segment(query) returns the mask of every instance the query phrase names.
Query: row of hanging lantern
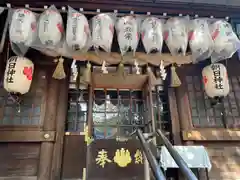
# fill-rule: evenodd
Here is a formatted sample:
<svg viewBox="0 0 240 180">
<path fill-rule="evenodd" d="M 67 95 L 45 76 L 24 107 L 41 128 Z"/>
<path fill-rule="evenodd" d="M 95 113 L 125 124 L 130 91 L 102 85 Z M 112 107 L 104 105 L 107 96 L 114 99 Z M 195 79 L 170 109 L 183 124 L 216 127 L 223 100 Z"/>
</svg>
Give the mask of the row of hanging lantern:
<svg viewBox="0 0 240 180">
<path fill-rule="evenodd" d="M 188 39 L 194 57 L 199 60 L 203 60 L 211 56 L 216 61 L 228 58 L 238 49 L 239 40 L 233 31 L 231 25 L 223 20 L 214 20 L 209 24 L 209 19 L 195 19 L 190 21 L 187 17 L 179 17 L 171 18 L 165 23 L 160 19 L 153 17 L 148 17 L 143 20 L 131 15 L 119 18 L 116 22 L 116 14 L 106 13 L 99 14 L 93 17 L 92 22 L 92 31 L 90 31 L 90 27 L 86 18 L 83 14 L 69 7 L 66 34 L 64 34 L 63 21 L 61 15 L 53 5 L 41 14 L 38 20 L 36 14 L 26 9 L 18 9 L 14 10 L 12 15 L 9 32 L 12 48 L 16 48 L 19 55 L 23 55 L 28 47 L 32 47 L 44 52 L 46 48 L 51 50 L 56 49 L 64 54 L 66 52 L 87 51 L 92 45 L 97 52 L 100 48 L 107 52 L 111 51 L 113 36 L 115 26 L 117 34 L 120 49 L 123 57 L 129 48 L 135 53 L 140 35 L 147 54 L 154 50 L 161 52 L 163 41 L 164 39 L 170 50 L 173 55 L 179 54 L 179 50 L 185 55 L 188 43 Z M 10 92 L 18 92 L 22 94 L 26 93 L 29 89 L 31 84 L 33 71 L 34 67 L 32 62 L 26 58 L 20 57 L 13 57 L 8 60 L 4 78 L 4 88 Z M 221 64 L 216 63 L 205 68 L 202 72 L 203 76 L 205 91 L 210 98 L 228 95 L 229 90 L 229 86 L 225 67 Z M 164 68 L 160 68 L 162 79 L 166 79 L 166 74 Z M 91 72 L 91 64 L 87 63 L 87 73 Z M 124 73 L 123 64 L 119 64 L 119 71 Z M 59 66 L 63 66 L 63 59 L 60 59 Z M 55 76 L 66 77 L 64 73 Z M 151 76 L 151 70 L 147 69 L 148 74 Z M 102 71 L 106 73 L 103 63 Z M 175 72 L 173 65 L 172 72 Z M 90 83 L 85 78 L 86 83 Z M 137 61 L 135 65 L 137 68 Z"/>
<path fill-rule="evenodd" d="M 131 50 L 135 53 L 140 39 L 142 40 L 146 53 L 150 53 L 156 51 L 161 53 L 164 39 L 172 55 L 185 54 L 189 43 L 194 61 L 201 61 L 211 56 L 214 62 L 231 57 L 233 53 L 235 53 L 239 46 L 239 41 L 231 26 L 227 21 L 211 18 L 199 18 L 190 20 L 188 16 L 184 17 L 174 17 L 167 20 L 161 19 L 151 16 L 129 15 L 118 18 L 116 13 L 101 13 L 93 17 L 90 24 L 84 14 L 69 7 L 67 20 L 66 33 L 64 31 L 63 21 L 60 13 L 53 4 L 39 16 L 31 11 L 26 9 L 19 9 L 13 10 L 10 26 L 10 40 L 14 45 L 19 47 L 14 49 L 16 53 L 22 55 L 26 53 L 28 47 L 32 47 L 38 50 L 43 51 L 47 49 L 54 51 L 60 56 L 68 56 L 78 52 L 87 52 L 92 46 L 97 50 L 101 49 L 107 52 L 111 51 L 114 33 L 114 29 L 116 29 L 118 42 L 121 51 L 121 55 L 125 55 L 127 51 Z"/>
</svg>

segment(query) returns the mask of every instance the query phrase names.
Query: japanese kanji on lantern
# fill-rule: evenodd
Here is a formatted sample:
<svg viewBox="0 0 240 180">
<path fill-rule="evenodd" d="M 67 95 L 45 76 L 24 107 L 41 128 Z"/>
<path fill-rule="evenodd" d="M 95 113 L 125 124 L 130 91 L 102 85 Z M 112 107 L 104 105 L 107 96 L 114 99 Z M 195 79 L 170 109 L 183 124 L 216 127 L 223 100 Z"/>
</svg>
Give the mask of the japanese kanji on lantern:
<svg viewBox="0 0 240 180">
<path fill-rule="evenodd" d="M 30 88 L 31 85 L 34 68 L 32 61 L 24 57 L 21 57 L 15 56 L 8 59 L 6 66 L 4 77 L 4 89 L 9 92 L 13 93 L 17 93 L 24 94 L 28 92 Z"/>
<path fill-rule="evenodd" d="M 226 68 L 223 64 L 219 63 L 215 63 L 205 67 L 202 72 L 202 76 L 204 85 L 205 91 L 208 96 L 212 98 L 217 97 L 223 97 L 227 96 L 230 90 L 228 77 Z"/>
</svg>

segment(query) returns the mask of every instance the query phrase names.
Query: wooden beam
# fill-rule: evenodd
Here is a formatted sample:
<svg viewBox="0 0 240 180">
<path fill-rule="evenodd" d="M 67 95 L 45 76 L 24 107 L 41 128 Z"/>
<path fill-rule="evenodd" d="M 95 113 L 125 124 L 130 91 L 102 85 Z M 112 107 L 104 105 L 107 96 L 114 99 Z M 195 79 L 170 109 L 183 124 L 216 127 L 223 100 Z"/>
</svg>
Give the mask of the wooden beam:
<svg viewBox="0 0 240 180">
<path fill-rule="evenodd" d="M 83 131 L 81 132 L 65 132 L 65 136 L 77 136 L 82 135 L 80 136 L 85 136 L 85 132 Z"/>
<path fill-rule="evenodd" d="M 11 177 L 0 177 L 0 180 L 37 180 L 37 176 L 13 176 Z"/>
<path fill-rule="evenodd" d="M 174 143 L 174 145 L 178 145 L 182 144 L 181 139 L 180 133 L 181 135 L 180 128 L 180 122 L 178 113 L 178 109 L 176 99 L 175 88 L 168 88 L 168 97 L 169 103 L 170 117 L 172 126 L 171 127 Z"/>
<path fill-rule="evenodd" d="M 71 54 L 70 56 L 74 59 L 81 61 L 91 61 L 97 64 L 102 64 L 104 59 L 104 61 L 108 64 L 113 65 L 119 64 L 120 62 L 124 64 L 129 64 L 134 65 L 136 59 L 140 66 L 147 65 L 145 64 L 150 64 L 155 66 L 159 66 L 162 60 L 164 61 L 164 66 L 167 66 L 174 63 L 181 65 L 182 64 L 188 64 L 192 63 L 192 57 L 191 55 L 181 56 L 182 55 L 176 56 L 172 56 L 172 55 L 168 53 L 158 54 L 147 54 L 143 52 L 136 52 L 134 57 L 132 53 L 128 53 L 122 57 L 120 53 L 114 52 L 109 53 L 105 52 L 100 52 L 97 54 L 94 52 L 89 51 L 89 52 L 82 54 L 75 54 L 77 55 Z"/>
<path fill-rule="evenodd" d="M 182 83 L 180 87 L 176 88 L 176 98 L 177 106 L 180 122 L 180 126 L 181 130 L 188 130 L 193 128 L 191 114 L 190 109 L 190 105 L 188 97 L 187 88 L 187 86 L 185 76 L 184 68 L 180 69 L 179 67 L 177 70 L 177 71 L 179 70 L 178 74 L 180 78 Z"/>
<path fill-rule="evenodd" d="M 57 113 L 58 111 L 56 118 L 56 140 L 54 146 L 53 154 L 53 158 L 51 174 L 51 178 L 52 180 L 56 180 L 61 179 L 61 174 L 63 151 L 64 140 L 65 130 L 65 122 L 67 114 L 68 102 L 68 80 L 67 78 L 60 81 L 60 86 L 59 91 L 60 89 L 58 100 Z M 68 75 L 70 70 L 68 67 L 66 71 L 65 70 L 66 75 Z"/>
<path fill-rule="evenodd" d="M 238 130 L 220 129 L 199 129 L 195 130 L 190 130 L 182 131 L 182 136 L 184 141 L 240 141 L 240 132 L 239 128 Z"/>
<path fill-rule="evenodd" d="M 153 102 L 152 87 L 152 83 L 150 78 L 148 75 L 148 80 L 146 84 L 146 90 L 149 97 L 148 98 L 149 104 L 148 109 L 149 109 L 148 111 L 150 119 L 152 121 L 151 126 L 152 124 L 151 128 L 151 131 L 149 132 L 155 132 L 157 128 L 156 125 L 156 120 L 154 115 Z M 153 144 L 156 145 L 157 145 L 156 137 L 154 137 L 153 140 Z M 161 122 L 161 119 L 160 120 Z"/>
<path fill-rule="evenodd" d="M 41 126 L 39 125 L 1 125 L 0 127 L 0 131 L 39 131 L 41 130 Z"/>
<path fill-rule="evenodd" d="M 52 78 L 52 68 L 49 72 L 48 70 L 48 76 L 46 77 L 49 81 L 47 94 L 47 98 L 46 111 L 43 126 L 43 130 L 47 131 L 51 131 L 56 129 L 56 117 L 57 109 L 59 94 L 59 81 Z M 38 180 L 50 180 L 50 176 L 52 161 L 53 152 L 54 144 L 51 142 L 43 142 L 41 145 L 40 160 L 38 174 Z"/>
<path fill-rule="evenodd" d="M 0 142 L 54 142 L 55 140 L 55 131 L 0 131 Z"/>
<path fill-rule="evenodd" d="M 146 82 L 148 77 L 147 75 L 143 75 L 129 74 L 125 76 L 122 76 L 117 73 L 101 74 L 103 73 L 92 73 L 92 83 L 94 88 L 115 89 L 139 89 L 141 90 Z"/>
<path fill-rule="evenodd" d="M 168 1 L 156 0 L 158 1 L 130 0 L 127 1 L 123 0 L 119 1 L 115 0 L 103 0 L 99 1 L 85 0 L 73 0 L 69 1 L 59 0 L 58 1 L 54 0 L 49 1 L 45 0 L 38 1 L 30 0 L 18 0 L 20 1 L 12 0 L 8 0 L 7 2 L 12 4 L 15 7 L 22 7 L 26 4 L 28 4 L 32 7 L 39 7 L 43 8 L 44 5 L 49 5 L 54 4 L 58 7 L 64 6 L 68 5 L 74 8 L 82 8 L 92 10 L 100 9 L 106 12 L 106 11 L 113 12 L 114 8 L 120 11 L 126 11 L 131 12 L 129 11 L 142 12 L 150 12 L 153 14 L 161 14 L 164 12 L 171 14 L 177 15 L 181 13 L 182 14 L 186 14 L 193 15 L 197 14 L 200 16 L 210 17 L 212 15 L 215 17 L 221 16 L 220 17 L 230 16 L 235 15 L 233 16 L 239 17 L 239 6 L 231 6 L 212 4 L 203 3 L 183 2 L 172 1 L 172 2 Z M 5 6 L 5 3 L 0 3 L 0 5 Z"/>
<path fill-rule="evenodd" d="M 94 89 L 92 85 L 89 85 L 88 91 L 89 91 L 88 107 L 87 112 L 87 119 L 88 131 L 88 135 L 91 137 L 92 136 L 94 132 L 93 131 L 93 124 L 94 126 L 93 117 L 93 97 Z M 91 162 L 93 157 L 91 156 L 92 152 L 90 151 L 92 151 L 91 144 L 87 146 L 87 150 L 86 167 L 86 178 L 87 180 L 89 176 L 89 172 L 91 171 L 90 167 L 91 169 Z"/>
</svg>

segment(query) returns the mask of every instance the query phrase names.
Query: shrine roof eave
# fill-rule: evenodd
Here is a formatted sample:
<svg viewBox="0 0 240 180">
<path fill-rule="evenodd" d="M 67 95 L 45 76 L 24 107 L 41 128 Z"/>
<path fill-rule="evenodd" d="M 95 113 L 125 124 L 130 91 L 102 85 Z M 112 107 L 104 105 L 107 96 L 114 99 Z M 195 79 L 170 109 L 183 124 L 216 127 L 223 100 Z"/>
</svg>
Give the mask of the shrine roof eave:
<svg viewBox="0 0 240 180">
<path fill-rule="evenodd" d="M 49 5 L 53 4 L 57 7 L 67 6 L 68 5 L 74 8 L 83 8 L 84 10 L 95 11 L 99 9 L 102 11 L 108 11 L 110 12 L 116 10 L 124 12 L 128 12 L 132 11 L 140 13 L 145 13 L 150 12 L 153 14 L 161 14 L 166 13 L 170 15 L 176 15 L 180 14 L 185 15 L 195 16 L 196 14 L 201 17 L 207 17 L 212 16 L 221 18 L 226 16 L 236 18 L 240 18 L 240 1 L 239 4 L 224 3 L 220 4 L 218 1 L 218 4 L 194 3 L 190 0 L 183 2 L 172 1 L 148 0 L 88 0 L 57 0 L 59 1 L 53 0 L 50 1 L 46 0 L 37 1 L 29 0 L 8 0 L 7 2 L 11 4 L 13 8 L 14 7 L 24 7 L 26 3 L 31 7 L 41 8 L 45 5 Z M 0 6 L 6 6 L 6 4 L 0 2 Z"/>
</svg>

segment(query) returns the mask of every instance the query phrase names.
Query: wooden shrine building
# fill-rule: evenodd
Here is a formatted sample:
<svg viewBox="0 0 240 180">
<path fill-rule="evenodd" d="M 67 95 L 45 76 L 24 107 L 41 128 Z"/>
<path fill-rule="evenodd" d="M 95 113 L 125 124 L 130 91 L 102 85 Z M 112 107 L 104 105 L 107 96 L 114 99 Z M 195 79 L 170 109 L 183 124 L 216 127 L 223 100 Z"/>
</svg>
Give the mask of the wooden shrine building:
<svg viewBox="0 0 240 180">
<path fill-rule="evenodd" d="M 97 63 L 98 59 L 93 55 L 87 57 L 93 60 L 91 70 L 91 84 L 85 87 L 81 81 L 83 69 L 88 62 L 82 57 L 81 61 L 77 61 L 78 78 L 74 80 L 71 67 L 72 59 L 65 59 L 64 66 L 66 78 L 59 80 L 52 78 L 53 73 L 57 65 L 54 61 L 54 57 L 48 56 L 30 48 L 25 56 L 32 60 L 35 66 L 31 88 L 29 92 L 19 97 L 20 103 L 3 88 L 3 80 L 7 59 L 14 55 L 9 44 L 8 34 L 0 56 L 0 72 L 1 76 L 0 97 L 0 180 L 145 180 L 154 179 L 151 174 L 145 173 L 148 166 L 139 142 L 134 132 L 137 128 L 150 133 L 152 128 L 160 129 L 174 146 L 201 146 L 205 148 L 210 159 L 211 165 L 211 171 L 196 168 L 192 170 L 200 180 L 240 180 L 240 62 L 237 53 L 231 58 L 221 62 L 227 67 L 230 87 L 230 92 L 218 106 L 212 106 L 203 89 L 201 75 L 203 67 L 211 63 L 207 60 L 193 65 L 189 60 L 190 55 L 183 58 L 175 57 L 168 57 L 167 65 L 174 63 L 179 64 L 176 70 L 182 85 L 176 88 L 170 87 L 170 68 L 166 65 L 167 78 L 164 82 L 160 81 L 157 86 L 151 87 L 151 79 L 147 73 L 148 65 L 140 64 L 140 75 L 136 75 L 136 69 L 124 63 L 124 76 L 120 78 L 114 74 L 117 70 L 119 62 L 107 67 L 109 74 L 102 74 L 101 63 Z M 126 14 L 133 13 L 146 14 L 150 12 L 159 16 L 163 15 L 176 16 L 180 14 L 193 16 L 225 18 L 229 19 L 237 34 L 240 35 L 239 25 L 240 21 L 240 3 L 236 1 L 217 1 L 212 4 L 206 1 L 192 1 L 130 0 L 91 0 L 60 0 L 56 1 L 8 0 L 0 3 L 1 7 L 6 7 L 6 3 L 11 3 L 12 7 L 23 7 L 27 4 L 33 11 L 40 12 L 45 5 L 49 6 L 53 4 L 59 9 L 68 5 L 76 9 L 83 8 L 89 19 L 95 15 L 98 8 L 102 12 L 112 12 L 117 9 L 119 13 Z M 179 180 L 184 179 L 178 168 L 169 168 L 165 172 L 166 179 Z M 7 10 L 0 15 L 0 33 L 2 38 L 7 15 Z M 137 56 L 144 58 L 155 59 L 150 55 L 144 55 L 142 43 L 137 50 Z M 114 39 L 112 59 L 119 57 L 118 46 Z M 153 73 L 158 77 L 159 68 L 149 65 Z M 157 138 L 153 140 L 157 148 L 161 148 L 162 142 Z M 169 54 L 165 44 L 163 50 L 163 54 Z M 86 133 L 91 134 L 93 139 L 87 139 Z M 63 19 L 66 20 L 66 13 L 63 12 Z"/>
</svg>

